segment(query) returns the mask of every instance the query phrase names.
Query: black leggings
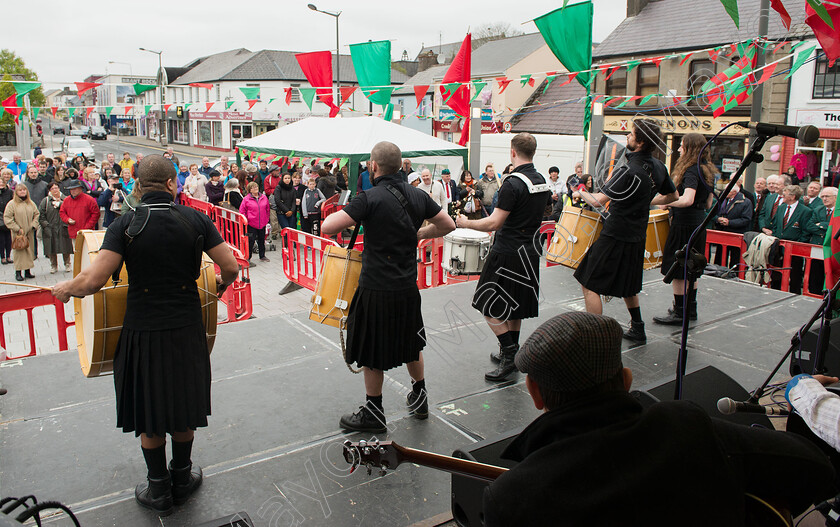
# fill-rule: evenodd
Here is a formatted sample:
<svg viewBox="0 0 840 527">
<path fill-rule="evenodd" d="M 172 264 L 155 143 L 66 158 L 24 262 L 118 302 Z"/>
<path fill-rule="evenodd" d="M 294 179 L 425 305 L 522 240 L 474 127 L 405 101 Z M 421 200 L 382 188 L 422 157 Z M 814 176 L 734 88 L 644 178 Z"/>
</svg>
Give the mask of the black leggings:
<svg viewBox="0 0 840 527">
<path fill-rule="evenodd" d="M 11 252 L 11 247 L 12 243 L 10 230 L 6 228 L 2 228 L 0 231 L 0 258 L 6 259 L 10 258 Z"/>
<path fill-rule="evenodd" d="M 265 258 L 265 227 L 259 229 L 249 226 L 248 225 L 249 250 L 249 260 L 252 255 L 253 242 L 256 241 L 258 248 L 258 253 L 260 258 Z"/>
</svg>

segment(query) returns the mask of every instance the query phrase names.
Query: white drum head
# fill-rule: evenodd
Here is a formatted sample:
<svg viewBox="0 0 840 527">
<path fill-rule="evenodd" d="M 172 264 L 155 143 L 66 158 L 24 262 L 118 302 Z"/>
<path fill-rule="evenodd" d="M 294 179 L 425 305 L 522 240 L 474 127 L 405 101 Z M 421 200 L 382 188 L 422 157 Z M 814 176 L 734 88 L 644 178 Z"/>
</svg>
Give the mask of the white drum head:
<svg viewBox="0 0 840 527">
<path fill-rule="evenodd" d="M 488 233 L 466 228 L 457 228 L 445 236 L 444 235 L 444 240 L 456 243 L 479 243 L 486 240 L 489 240 L 490 234 Z"/>
</svg>

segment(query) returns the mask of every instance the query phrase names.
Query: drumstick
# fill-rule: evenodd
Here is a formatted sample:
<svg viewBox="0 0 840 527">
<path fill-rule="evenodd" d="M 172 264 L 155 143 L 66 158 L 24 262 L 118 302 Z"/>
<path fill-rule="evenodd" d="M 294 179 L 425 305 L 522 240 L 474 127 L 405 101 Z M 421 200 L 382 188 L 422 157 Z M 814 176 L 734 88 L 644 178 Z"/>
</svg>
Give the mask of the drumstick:
<svg viewBox="0 0 840 527">
<path fill-rule="evenodd" d="M 7 285 L 21 287 L 26 287 L 39 289 L 46 290 L 52 290 L 52 287 L 46 286 L 41 286 L 37 285 L 20 283 L 0 281 L 0 285 Z"/>
</svg>

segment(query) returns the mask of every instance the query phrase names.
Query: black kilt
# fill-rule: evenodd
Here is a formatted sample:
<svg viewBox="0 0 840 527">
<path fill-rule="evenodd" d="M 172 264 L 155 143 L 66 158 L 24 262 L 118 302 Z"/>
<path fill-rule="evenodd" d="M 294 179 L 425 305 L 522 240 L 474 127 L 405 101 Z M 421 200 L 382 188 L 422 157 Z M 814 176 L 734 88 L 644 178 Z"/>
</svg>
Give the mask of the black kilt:
<svg viewBox="0 0 840 527">
<path fill-rule="evenodd" d="M 425 345 L 425 332 L 422 318 L 420 294 L 416 285 L 408 289 L 394 291 L 374 290 L 358 287 L 352 299 L 347 321 L 347 362 L 379 370 L 387 370 L 419 359 L 419 354 Z"/>
<path fill-rule="evenodd" d="M 515 254 L 502 254 L 491 250 L 486 260 L 472 300 L 472 307 L 481 312 L 483 316 L 501 320 L 519 320 L 537 317 L 539 312 L 539 256 L 521 251 Z M 503 275 L 498 271 L 505 270 Z"/>
<path fill-rule="evenodd" d="M 207 416 L 211 414 L 210 388 L 211 384 L 211 370 L 205 330 L 203 322 L 189 326 L 170 330 L 146 331 L 123 328 L 114 357 L 114 379 L 117 407 L 117 426 L 138 436 L 142 433 L 159 436 L 207 426 Z"/>
<path fill-rule="evenodd" d="M 671 224 L 663 250 L 662 265 L 660 269 L 662 275 L 666 275 L 676 259 L 675 253 L 686 245 L 692 233 L 696 228 L 698 224 L 683 223 Z M 705 251 L 706 241 L 706 228 L 703 228 L 698 234 L 693 246 L 697 250 L 701 253 Z M 674 277 L 681 280 L 685 276 L 681 273 Z"/>
<path fill-rule="evenodd" d="M 645 245 L 645 241 L 627 242 L 608 236 L 601 235 L 590 248 L 584 256 L 574 276 L 583 287 L 599 294 L 619 298 L 628 298 L 636 295 L 642 290 L 642 279 Z"/>
</svg>

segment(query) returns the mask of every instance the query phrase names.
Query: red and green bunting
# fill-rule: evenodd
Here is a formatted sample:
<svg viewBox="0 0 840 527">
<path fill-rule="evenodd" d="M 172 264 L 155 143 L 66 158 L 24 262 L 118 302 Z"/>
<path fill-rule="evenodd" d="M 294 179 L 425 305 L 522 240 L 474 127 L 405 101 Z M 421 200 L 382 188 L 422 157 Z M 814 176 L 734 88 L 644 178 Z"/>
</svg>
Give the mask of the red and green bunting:
<svg viewBox="0 0 840 527">
<path fill-rule="evenodd" d="M 701 88 L 701 93 L 705 95 L 712 109 L 714 117 L 718 117 L 727 111 L 741 104 L 751 95 L 755 82 L 750 77 L 755 66 L 756 56 L 756 48 L 755 44 L 751 44 L 742 50 L 742 56 L 735 64 L 706 82 Z"/>
</svg>

